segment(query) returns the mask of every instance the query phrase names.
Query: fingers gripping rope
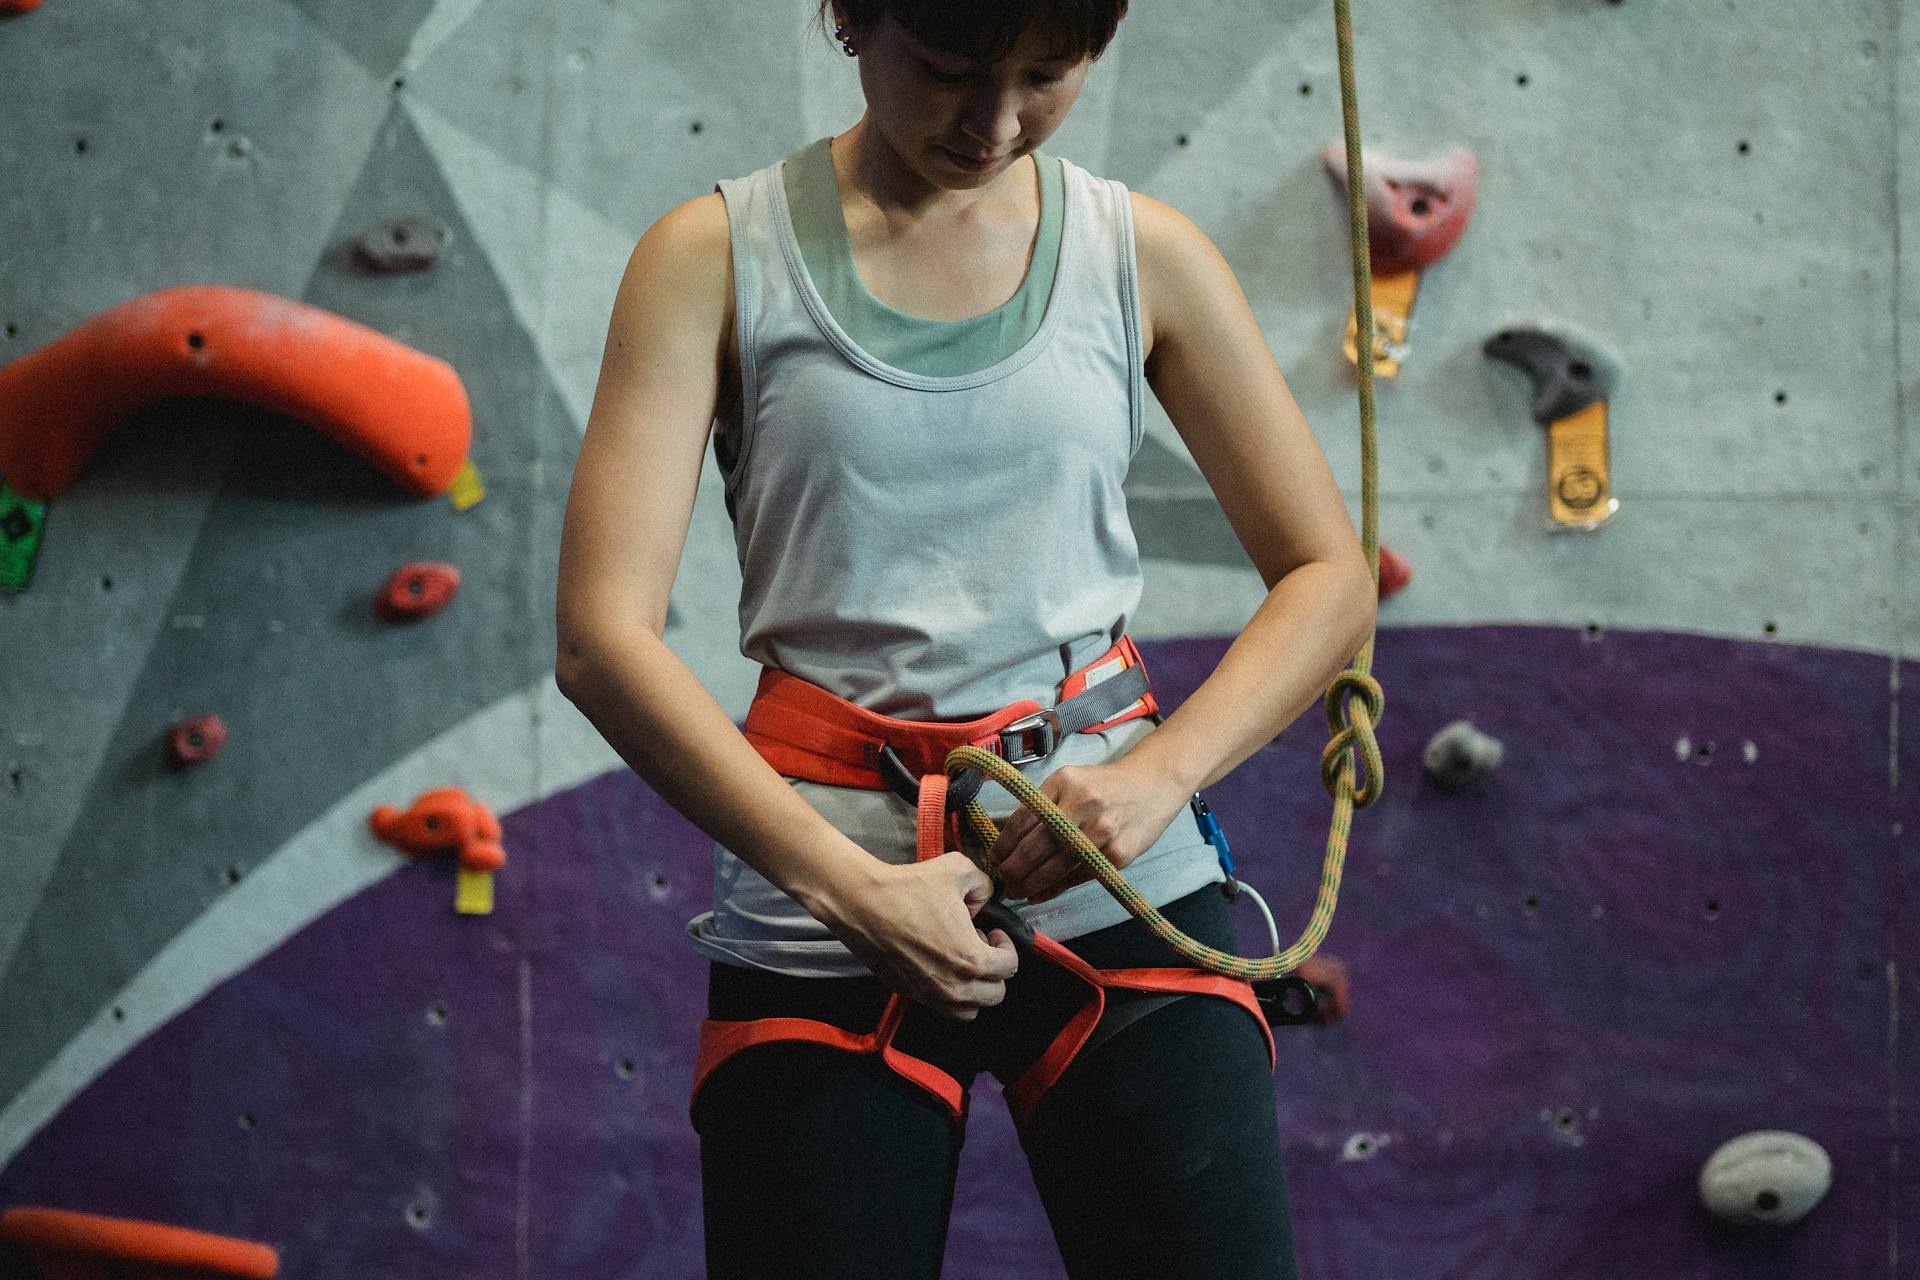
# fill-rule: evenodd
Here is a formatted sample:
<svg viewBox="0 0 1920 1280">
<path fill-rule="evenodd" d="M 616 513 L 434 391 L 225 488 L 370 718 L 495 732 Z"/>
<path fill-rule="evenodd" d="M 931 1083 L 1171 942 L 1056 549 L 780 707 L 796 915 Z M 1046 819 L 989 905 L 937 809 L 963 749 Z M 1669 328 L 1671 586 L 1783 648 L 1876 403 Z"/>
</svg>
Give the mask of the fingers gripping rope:
<svg viewBox="0 0 1920 1280">
<path fill-rule="evenodd" d="M 1343 771 L 1336 797 L 1335 824 L 1313 913 L 1303 937 L 1282 954 L 1255 961 L 1210 947 L 1184 934 L 1144 899 L 1088 836 L 1012 764 L 990 752 L 970 746 L 957 748 L 949 754 L 944 765 L 949 776 L 974 768 L 999 783 L 1076 851 L 1099 882 L 1154 935 L 1188 961 L 1211 972 L 1261 982 L 1289 975 L 1315 951 L 1326 933 L 1336 901 L 1344 857 L 1352 794 L 1350 774 Z M 997 827 L 976 797 L 965 804 L 966 825 L 985 850 L 986 870 L 997 879 Z M 1372 742 L 1371 728 L 1363 725 L 1355 727 L 1363 742 Z"/>
</svg>

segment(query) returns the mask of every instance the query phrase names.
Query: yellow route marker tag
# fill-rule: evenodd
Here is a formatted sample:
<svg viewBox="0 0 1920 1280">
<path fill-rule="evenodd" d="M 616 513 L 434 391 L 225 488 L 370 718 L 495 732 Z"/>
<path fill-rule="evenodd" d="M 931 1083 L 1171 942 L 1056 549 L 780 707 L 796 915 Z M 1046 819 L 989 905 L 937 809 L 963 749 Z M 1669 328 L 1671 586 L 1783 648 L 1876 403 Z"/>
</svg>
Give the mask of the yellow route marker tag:
<svg viewBox="0 0 1920 1280">
<path fill-rule="evenodd" d="M 1607 401 L 1601 400 L 1549 425 L 1548 463 L 1550 512 L 1555 529 L 1593 529 L 1605 521 L 1618 509 L 1618 500 L 1611 495 L 1607 440 L 1608 428 Z"/>
<path fill-rule="evenodd" d="M 457 875 L 456 912 L 465 915 L 486 915 L 492 913 L 494 896 L 493 891 L 493 872 L 459 869 Z"/>
<path fill-rule="evenodd" d="M 471 460 L 463 462 L 449 490 L 450 499 L 456 511 L 465 511 L 480 502 L 485 496 L 484 482 Z"/>
<path fill-rule="evenodd" d="M 1374 369 L 1376 377 L 1395 377 L 1401 361 L 1408 353 L 1407 337 L 1421 278 L 1416 271 L 1372 277 L 1372 301 L 1375 332 Z M 1357 367 L 1357 310 L 1350 309 L 1343 345 L 1346 358 Z"/>
</svg>

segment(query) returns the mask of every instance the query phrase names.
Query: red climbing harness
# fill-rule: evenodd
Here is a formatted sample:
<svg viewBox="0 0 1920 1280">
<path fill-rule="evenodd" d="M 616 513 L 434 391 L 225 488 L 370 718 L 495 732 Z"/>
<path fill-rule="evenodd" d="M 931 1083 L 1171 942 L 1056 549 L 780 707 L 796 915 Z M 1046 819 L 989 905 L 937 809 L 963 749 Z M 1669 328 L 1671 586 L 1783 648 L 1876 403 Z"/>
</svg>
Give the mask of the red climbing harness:
<svg viewBox="0 0 1920 1280">
<path fill-rule="evenodd" d="M 1066 678 L 1054 708 L 1027 699 L 964 723 L 908 721 L 879 715 L 783 671 L 764 669 L 744 730 L 747 739 L 782 775 L 841 786 L 893 790 L 918 807 L 917 858 L 923 862 L 959 845 L 958 811 L 984 781 L 976 772 L 950 778 L 943 767 L 947 754 L 962 744 L 980 747 L 1017 764 L 1047 757 L 1070 732 L 1096 732 L 1158 711 L 1140 654 L 1124 635 L 1112 649 Z M 1268 1022 L 1249 982 L 1191 968 L 1095 969 L 1059 942 L 1036 931 L 1031 950 L 1087 984 L 1092 993 L 1033 1064 L 1005 1089 L 1015 1123 L 1024 1127 L 1047 1090 L 1058 1081 L 1099 1024 L 1109 989 L 1218 996 L 1243 1006 L 1266 1035 L 1271 1068 L 1275 1051 Z M 702 1027 L 692 1093 L 722 1062 L 751 1045 L 802 1040 L 856 1053 L 878 1053 L 889 1067 L 939 1101 L 957 1123 L 965 1119 L 966 1091 L 943 1069 L 897 1049 L 892 1042 L 910 1006 L 900 994 L 892 993 L 873 1032 L 860 1035 L 812 1018 L 780 1017 L 738 1021 L 706 1020 Z"/>
</svg>

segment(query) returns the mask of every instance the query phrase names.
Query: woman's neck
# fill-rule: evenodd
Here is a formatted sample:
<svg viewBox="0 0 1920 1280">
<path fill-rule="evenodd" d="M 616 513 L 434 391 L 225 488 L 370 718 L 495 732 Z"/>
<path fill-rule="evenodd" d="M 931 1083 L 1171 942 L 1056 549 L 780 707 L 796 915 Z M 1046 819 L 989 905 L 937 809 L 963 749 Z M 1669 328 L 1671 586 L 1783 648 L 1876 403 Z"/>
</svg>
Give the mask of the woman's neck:
<svg viewBox="0 0 1920 1280">
<path fill-rule="evenodd" d="M 1003 206 L 1025 213 L 1037 208 L 1037 172 L 1030 156 L 1023 156 L 989 182 L 975 189 L 951 190 L 933 185 L 907 165 L 864 116 L 849 131 L 829 141 L 835 175 L 844 204 L 850 196 L 870 205 L 890 224 L 921 224 L 965 220 Z"/>
</svg>

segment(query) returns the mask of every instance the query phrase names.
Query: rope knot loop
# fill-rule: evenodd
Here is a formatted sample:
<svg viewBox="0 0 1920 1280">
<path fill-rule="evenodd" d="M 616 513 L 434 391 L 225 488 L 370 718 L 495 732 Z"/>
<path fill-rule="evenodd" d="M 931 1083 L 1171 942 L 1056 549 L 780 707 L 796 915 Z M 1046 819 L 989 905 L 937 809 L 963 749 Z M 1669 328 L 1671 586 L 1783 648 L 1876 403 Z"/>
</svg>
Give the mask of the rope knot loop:
<svg viewBox="0 0 1920 1280">
<path fill-rule="evenodd" d="M 1343 770 L 1350 770 L 1359 781 L 1354 787 L 1353 802 L 1358 809 L 1378 801 L 1384 789 L 1384 764 L 1374 731 L 1384 714 L 1384 693 L 1378 682 L 1366 672 L 1351 667 L 1338 674 L 1329 687 L 1325 700 L 1329 729 L 1334 736 L 1323 752 L 1321 771 L 1324 786 L 1336 799 Z M 1350 749 L 1358 749 L 1359 762 L 1349 755 Z"/>
</svg>

